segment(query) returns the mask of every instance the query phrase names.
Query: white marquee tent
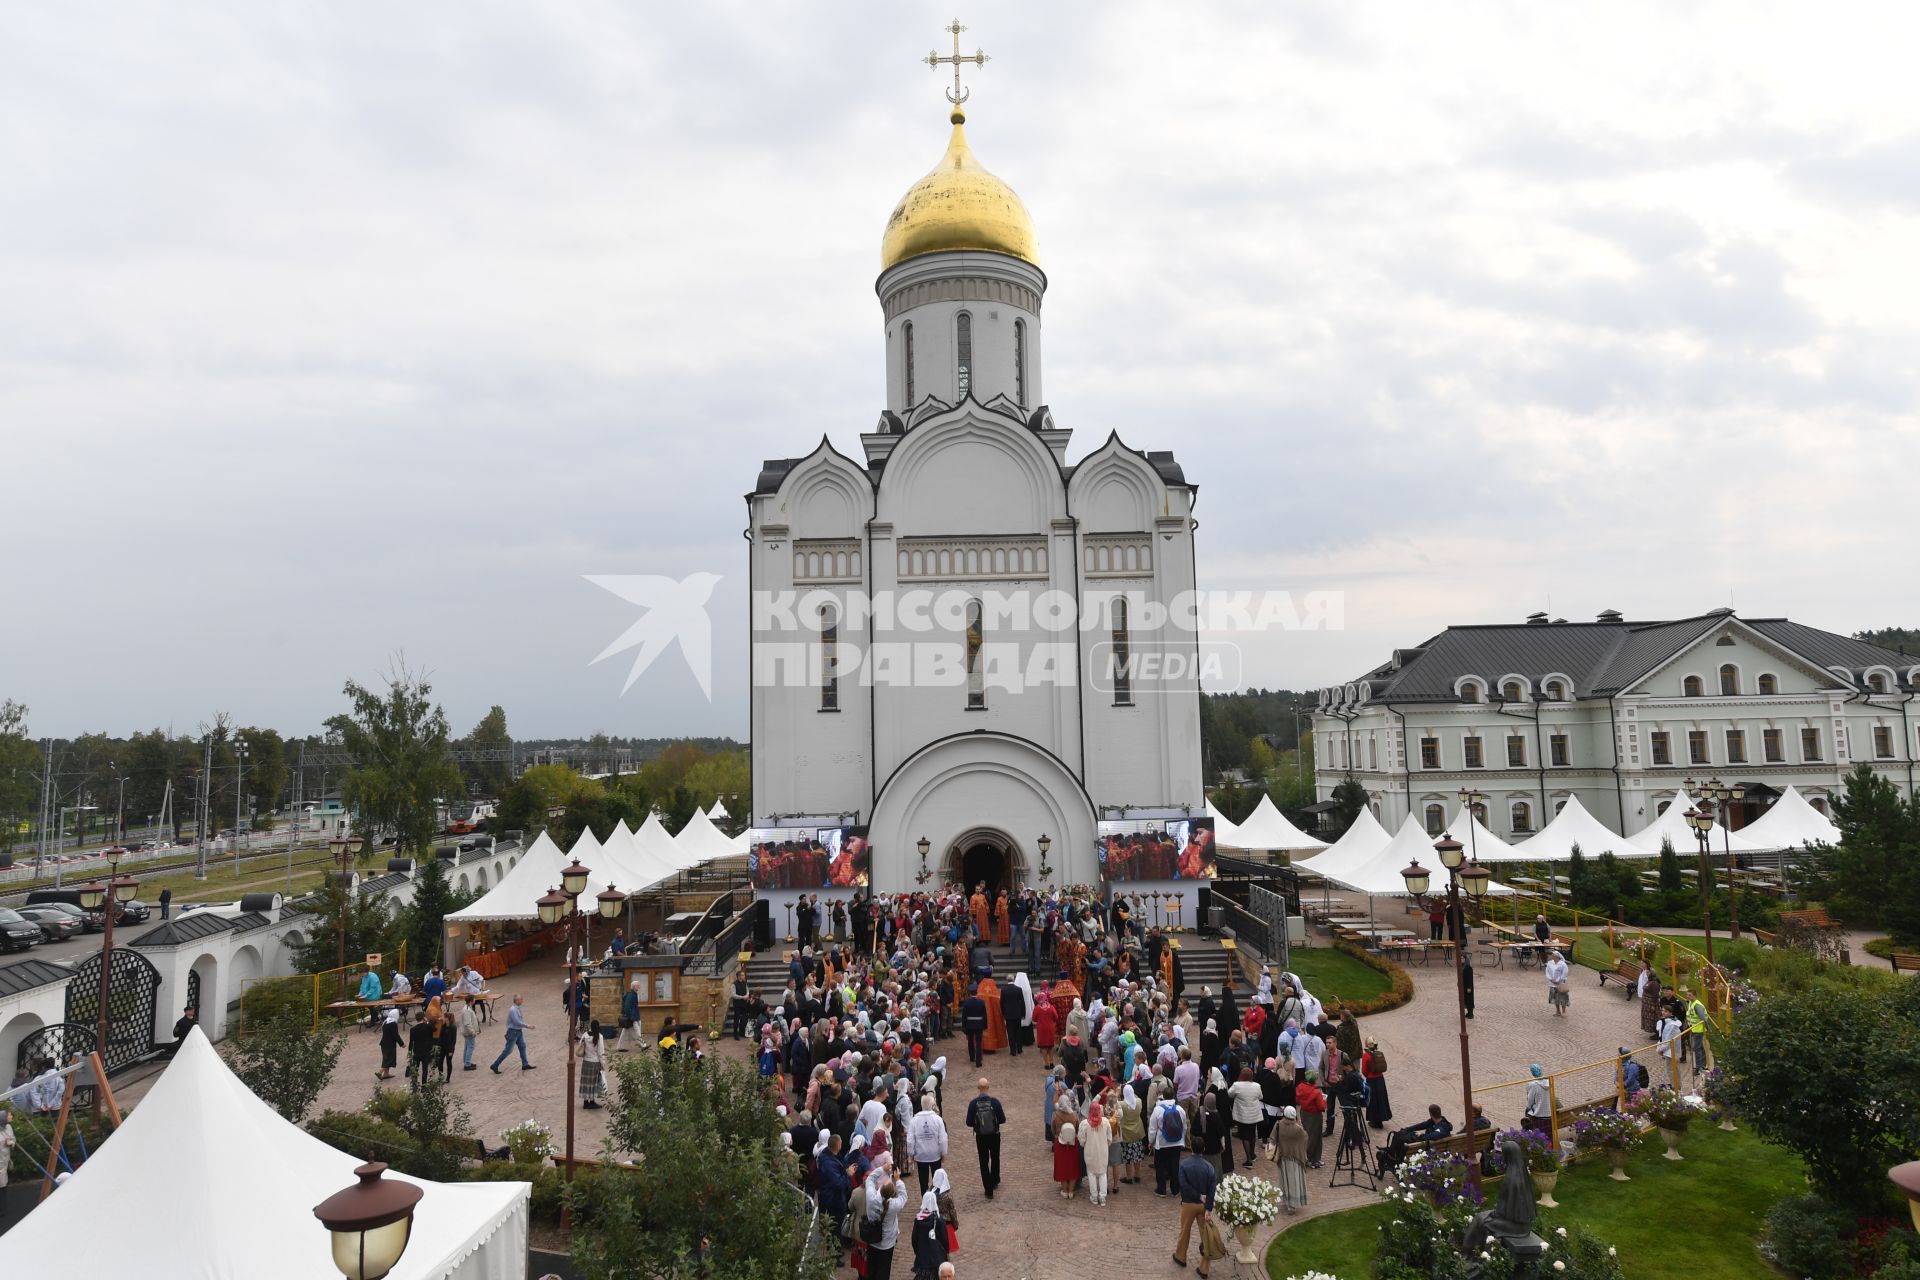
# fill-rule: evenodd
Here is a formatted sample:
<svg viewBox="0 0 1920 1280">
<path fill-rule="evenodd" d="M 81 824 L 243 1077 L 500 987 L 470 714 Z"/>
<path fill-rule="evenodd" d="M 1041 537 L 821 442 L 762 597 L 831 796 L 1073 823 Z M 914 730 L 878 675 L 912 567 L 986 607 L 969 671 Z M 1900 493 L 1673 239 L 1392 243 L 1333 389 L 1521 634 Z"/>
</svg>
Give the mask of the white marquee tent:
<svg viewBox="0 0 1920 1280">
<path fill-rule="evenodd" d="M 1213 821 L 1215 834 L 1215 843 L 1217 847 L 1239 847 L 1232 842 L 1237 833 L 1237 826 L 1229 819 L 1209 800 L 1206 804 L 1206 814 Z"/>
<path fill-rule="evenodd" d="M 1330 846 L 1295 863 L 1297 870 L 1324 878 L 1332 876 L 1340 870 L 1364 863 L 1393 839 L 1379 822 L 1370 808 L 1363 808 L 1349 828 Z"/>
<path fill-rule="evenodd" d="M 657 878 L 664 878 L 685 869 L 681 852 L 672 835 L 665 826 L 658 812 L 650 812 L 635 836 L 635 842 L 648 866 L 657 869 Z"/>
<path fill-rule="evenodd" d="M 544 830 L 499 881 L 476 901 L 446 916 L 449 921 L 492 921 L 515 920 L 531 921 L 537 919 L 536 900 L 560 884 L 560 871 L 570 861 Z"/>
<path fill-rule="evenodd" d="M 1263 794 L 1259 803 L 1246 821 L 1234 827 L 1230 839 L 1221 836 L 1216 828 L 1215 846 L 1247 851 L 1295 850 L 1320 850 L 1328 847 L 1328 843 L 1302 832 L 1282 815 L 1268 795 Z"/>
<path fill-rule="evenodd" d="M 1554 862 L 1569 861 L 1576 845 L 1585 857 L 1592 858 L 1609 851 L 1621 858 L 1645 858 L 1653 855 L 1632 845 L 1623 837 L 1613 832 L 1587 811 L 1577 797 L 1570 797 L 1559 814 L 1540 832 L 1514 846 L 1510 859 Z"/>
<path fill-rule="evenodd" d="M 673 841 L 677 851 L 677 861 L 684 868 L 720 858 L 742 855 L 746 852 L 744 836 L 740 841 L 728 836 L 718 828 L 707 814 L 697 811 Z"/>
<path fill-rule="evenodd" d="M 1684 790 L 1678 790 L 1665 811 L 1658 815 L 1653 823 L 1627 840 L 1627 844 L 1647 855 L 1658 856 L 1664 841 L 1670 840 L 1676 853 L 1685 858 L 1698 850 L 1697 835 L 1686 821 L 1685 815 L 1695 804 Z M 1733 853 L 1748 853 L 1769 850 L 1775 846 L 1754 844 L 1744 832 L 1731 833 L 1730 843 L 1726 828 L 1716 821 L 1710 833 L 1710 853 L 1724 853 L 1730 846 Z"/>
<path fill-rule="evenodd" d="M 708 817 L 716 821 L 727 818 L 731 816 L 721 799 L 717 797 L 712 806 L 707 812 Z"/>
<path fill-rule="evenodd" d="M 1790 786 L 1760 818 L 1735 834 L 1757 848 L 1771 850 L 1795 850 L 1811 843 L 1839 844 L 1841 836 L 1839 828 L 1825 815 L 1816 810 L 1794 787 Z"/>
<path fill-rule="evenodd" d="M 1434 849 L 1435 837 L 1429 836 L 1418 817 L 1410 814 L 1389 842 L 1367 859 L 1353 866 L 1332 870 L 1326 877 L 1332 884 L 1370 896 L 1409 896 L 1402 872 L 1409 864 L 1416 861 L 1431 873 L 1433 889 L 1443 890 L 1448 880 Z M 1514 890 L 1491 881 L 1486 891 L 1488 896 L 1509 895 Z"/>
<path fill-rule="evenodd" d="M 353 1183 L 358 1160 L 282 1119 L 233 1075 L 200 1030 L 190 1031 L 172 1062 L 124 1123 L 68 1181 L 0 1239 L 0 1273 L 12 1276 L 107 1276 L 128 1269 L 128 1243 L 139 1242 L 138 1274 L 158 1280 L 232 1280 L 269 1275 L 279 1280 L 338 1280 L 327 1233 L 312 1208 Z M 387 1174 L 422 1187 L 408 1246 L 391 1280 L 518 1280 L 526 1274 L 530 1184 L 522 1182 L 433 1183 Z"/>
<path fill-rule="evenodd" d="M 1476 816 L 1468 822 L 1464 805 L 1456 809 L 1446 831 L 1467 846 L 1470 856 L 1484 865 L 1518 860 L 1514 845 L 1497 836 Z M 1429 837 L 1435 841 L 1440 837 Z"/>
</svg>

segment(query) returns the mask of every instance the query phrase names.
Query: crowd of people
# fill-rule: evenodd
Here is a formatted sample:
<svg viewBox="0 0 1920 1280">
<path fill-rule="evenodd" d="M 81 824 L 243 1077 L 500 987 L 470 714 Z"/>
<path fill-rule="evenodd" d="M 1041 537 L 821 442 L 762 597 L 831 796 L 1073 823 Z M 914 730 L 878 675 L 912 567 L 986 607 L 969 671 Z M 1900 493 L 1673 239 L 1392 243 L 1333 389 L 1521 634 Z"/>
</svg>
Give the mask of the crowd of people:
<svg viewBox="0 0 1920 1280">
<path fill-rule="evenodd" d="M 832 934 L 809 928 L 777 995 L 734 986 L 734 1035 L 751 1037 L 770 1100 L 780 1107 L 796 1176 L 838 1229 L 857 1273 L 870 1280 L 892 1276 L 896 1251 L 911 1253 L 914 1277 L 933 1277 L 960 1238 L 951 1196 L 952 1146 L 971 1132 L 982 1193 L 990 1201 L 999 1187 L 1002 1143 L 1009 1130 L 1046 1141 L 1058 1195 L 1102 1206 L 1152 1177 L 1155 1196 L 1181 1201 L 1182 1259 L 1195 1221 L 1210 1208 L 1218 1177 L 1260 1165 L 1276 1180 L 1289 1213 L 1307 1204 L 1307 1170 L 1321 1166 L 1338 1104 L 1349 1103 L 1378 1128 L 1392 1120 L 1385 1053 L 1364 1038 L 1351 1012 L 1335 1021 L 1295 974 L 1267 970 L 1244 1008 L 1232 988 L 1188 1001 L 1174 990 L 1172 948 L 1123 899 L 1109 906 L 1087 891 L 998 895 L 951 886 L 941 891 L 853 898 L 845 946 Z M 1043 1095 L 1026 1104 L 997 1095 L 986 1075 L 975 1078 L 964 1106 L 956 1102 L 946 1042 L 958 1036 L 976 1069 L 989 1053 L 1042 1054 Z M 991 948 L 1023 935 L 1040 939 L 1032 955 L 1051 977 L 995 976 Z"/>
</svg>

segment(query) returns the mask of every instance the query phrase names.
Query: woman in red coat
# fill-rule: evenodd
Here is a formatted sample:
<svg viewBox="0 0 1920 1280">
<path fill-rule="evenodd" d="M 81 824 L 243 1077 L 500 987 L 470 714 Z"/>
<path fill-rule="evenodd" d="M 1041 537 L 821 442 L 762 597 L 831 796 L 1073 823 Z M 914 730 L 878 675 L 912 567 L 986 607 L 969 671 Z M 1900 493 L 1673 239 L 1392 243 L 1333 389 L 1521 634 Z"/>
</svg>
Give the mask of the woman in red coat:
<svg viewBox="0 0 1920 1280">
<path fill-rule="evenodd" d="M 1032 1012 L 1032 1025 L 1037 1045 L 1041 1053 L 1045 1068 L 1050 1072 L 1054 1064 L 1054 1052 L 1059 1024 L 1059 1015 L 1050 997 L 1048 987 L 1044 984 Z"/>
<path fill-rule="evenodd" d="M 1081 1159 L 1077 1118 L 1070 1109 L 1057 1108 L 1054 1122 L 1056 1126 L 1053 1154 L 1053 1180 L 1059 1184 L 1062 1198 L 1072 1198 L 1075 1187 L 1081 1176 Z"/>
</svg>

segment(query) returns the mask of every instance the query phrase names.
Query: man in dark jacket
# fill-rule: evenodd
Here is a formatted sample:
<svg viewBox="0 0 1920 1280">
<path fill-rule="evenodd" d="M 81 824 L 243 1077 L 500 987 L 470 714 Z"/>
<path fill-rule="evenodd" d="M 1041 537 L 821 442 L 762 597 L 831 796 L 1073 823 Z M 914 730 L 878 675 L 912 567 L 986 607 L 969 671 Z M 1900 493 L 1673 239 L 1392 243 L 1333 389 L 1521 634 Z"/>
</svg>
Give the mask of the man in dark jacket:
<svg viewBox="0 0 1920 1280">
<path fill-rule="evenodd" d="M 1177 1179 L 1181 1204 L 1180 1233 L 1173 1257 L 1177 1264 L 1184 1267 L 1190 1238 L 1196 1225 L 1214 1206 L 1218 1175 L 1211 1161 L 1197 1152 L 1190 1152 L 1179 1165 Z M 1204 1278 L 1209 1274 L 1207 1257 L 1202 1249 L 1197 1273 Z"/>
<path fill-rule="evenodd" d="M 986 1003 L 975 986 L 961 1005 L 961 1022 L 970 1062 L 977 1067 L 983 1066 L 983 1036 L 988 1024 L 988 1012 Z"/>
<path fill-rule="evenodd" d="M 1022 1052 L 1022 1037 L 1025 1030 L 1023 1023 L 1028 1013 L 1025 994 L 1017 983 L 1009 982 L 1001 986 L 1001 1000 L 1009 1047 L 1009 1056 L 1019 1056 Z"/>
<path fill-rule="evenodd" d="M 991 1200 L 1000 1180 L 1001 1133 L 1006 1117 L 1002 1104 L 989 1093 L 989 1080 L 984 1076 L 979 1079 L 977 1096 L 968 1104 L 965 1125 L 974 1132 L 985 1198 Z"/>
</svg>

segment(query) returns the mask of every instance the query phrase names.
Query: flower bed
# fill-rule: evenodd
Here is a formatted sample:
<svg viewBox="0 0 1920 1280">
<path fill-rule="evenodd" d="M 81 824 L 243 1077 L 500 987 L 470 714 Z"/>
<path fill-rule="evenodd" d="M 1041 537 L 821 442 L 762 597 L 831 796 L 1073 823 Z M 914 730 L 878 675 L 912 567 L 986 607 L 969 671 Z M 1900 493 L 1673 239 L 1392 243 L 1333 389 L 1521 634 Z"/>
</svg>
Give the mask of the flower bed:
<svg viewBox="0 0 1920 1280">
<path fill-rule="evenodd" d="M 1574 1125 L 1574 1142 L 1577 1150 L 1584 1152 L 1613 1151 L 1627 1151 L 1639 1139 L 1641 1132 L 1639 1124 L 1631 1117 L 1613 1109 L 1603 1107 L 1589 1110 L 1576 1118 Z"/>
<path fill-rule="evenodd" d="M 1669 1086 L 1661 1085 L 1640 1091 L 1629 1101 L 1628 1110 L 1633 1116 L 1656 1127 L 1672 1131 L 1684 1131 L 1691 1123 L 1693 1119 L 1705 1110 L 1705 1103 L 1696 1095 L 1681 1095 Z"/>
</svg>

